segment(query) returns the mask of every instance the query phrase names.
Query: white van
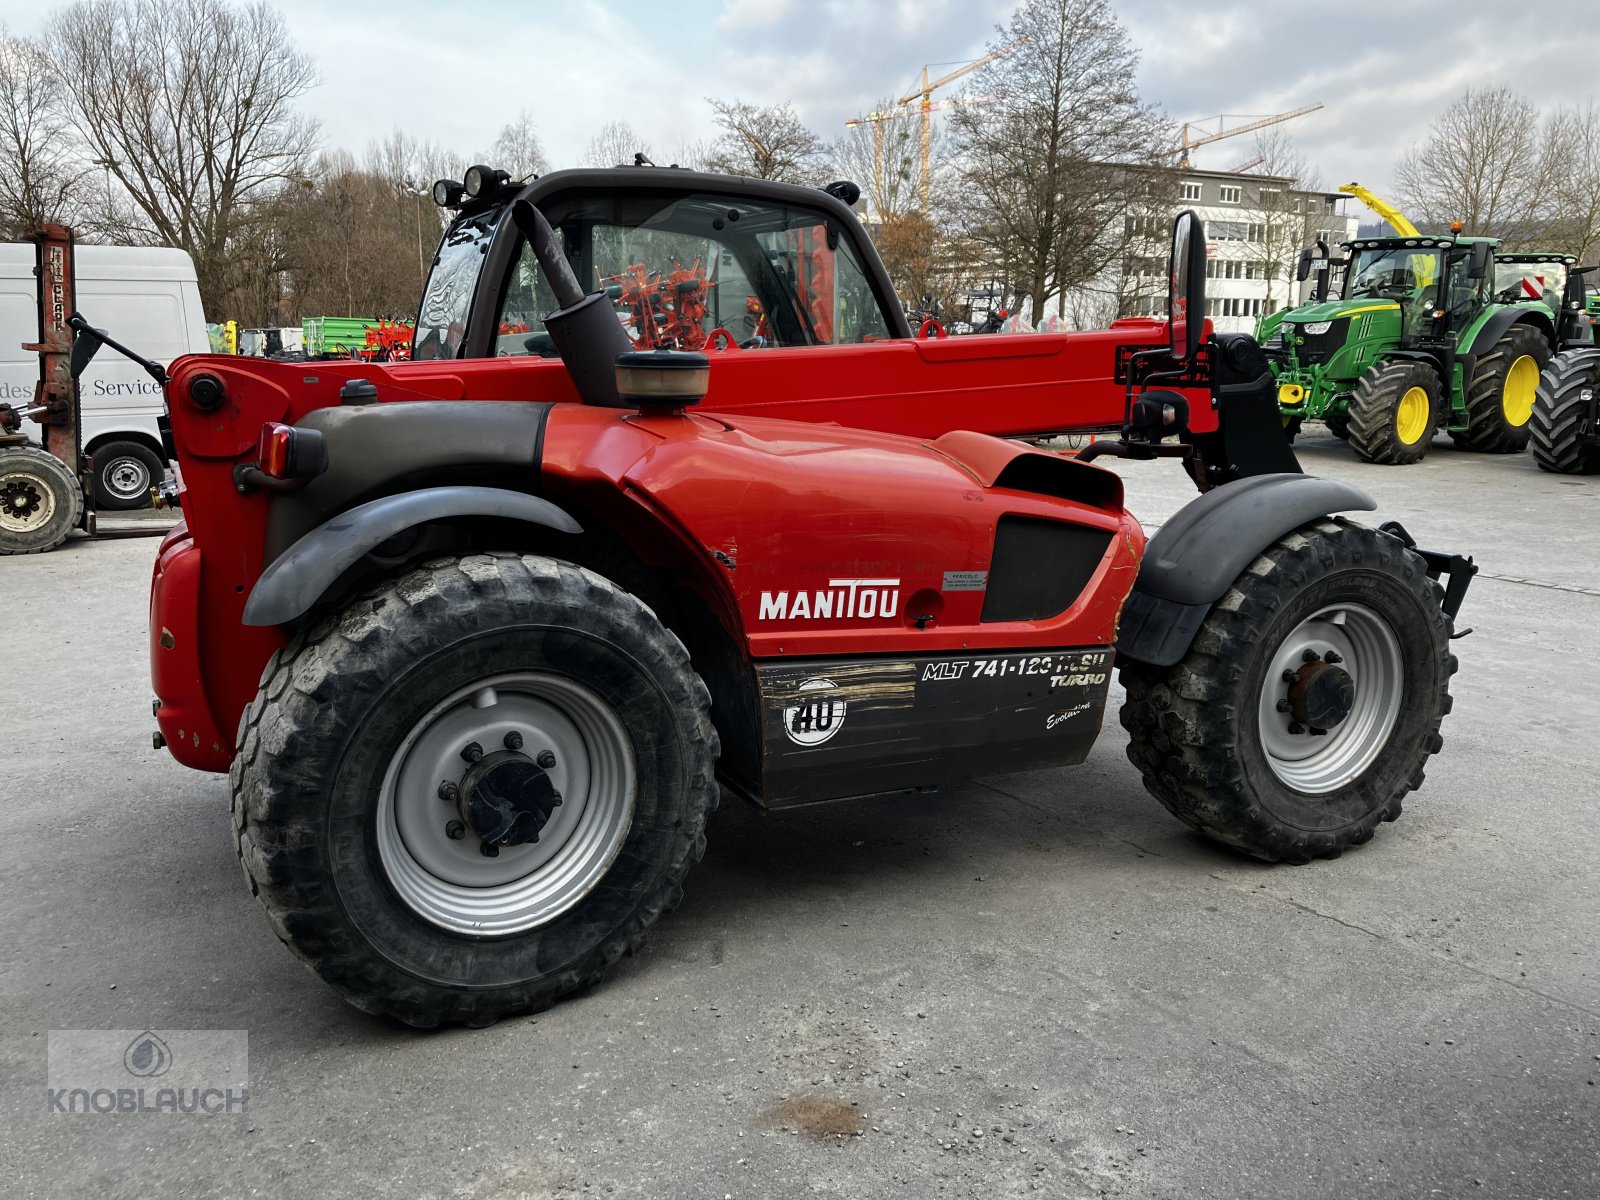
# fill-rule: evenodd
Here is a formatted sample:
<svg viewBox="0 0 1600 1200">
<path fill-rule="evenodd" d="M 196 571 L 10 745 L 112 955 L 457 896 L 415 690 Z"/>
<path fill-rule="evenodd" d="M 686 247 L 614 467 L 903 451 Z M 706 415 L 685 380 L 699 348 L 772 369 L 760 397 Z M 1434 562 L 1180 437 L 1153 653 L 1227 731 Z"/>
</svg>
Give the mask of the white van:
<svg viewBox="0 0 1600 1200">
<path fill-rule="evenodd" d="M 187 353 L 206 353 L 210 350 L 195 269 L 189 255 L 177 249 L 86 245 L 75 245 L 76 307 L 92 325 L 106 330 L 120 342 L 164 365 Z M 164 476 L 166 466 L 156 419 L 164 412 L 161 390 L 139 366 L 117 354 L 99 354 L 79 381 L 84 451 L 93 457 L 97 508 L 134 509 L 148 504 L 150 488 Z M 20 348 L 38 339 L 34 245 L 0 243 L 0 401 L 19 407 L 32 399 L 39 369 L 37 356 Z M 40 426 L 25 419 L 23 429 L 37 442 Z"/>
</svg>

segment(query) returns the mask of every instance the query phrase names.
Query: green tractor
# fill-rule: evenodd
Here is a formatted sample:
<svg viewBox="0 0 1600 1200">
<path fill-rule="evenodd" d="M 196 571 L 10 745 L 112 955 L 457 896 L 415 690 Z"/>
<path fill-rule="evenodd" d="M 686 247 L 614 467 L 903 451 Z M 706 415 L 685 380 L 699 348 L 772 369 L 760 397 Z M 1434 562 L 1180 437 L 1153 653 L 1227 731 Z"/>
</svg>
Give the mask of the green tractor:
<svg viewBox="0 0 1600 1200">
<path fill-rule="evenodd" d="M 1280 410 L 1292 435 L 1303 419 L 1321 419 L 1366 461 L 1389 464 L 1415 463 L 1425 455 L 1437 429 L 1446 429 L 1459 447 L 1490 453 L 1513 453 L 1524 449 L 1540 372 L 1558 348 L 1569 342 L 1592 344 L 1581 298 L 1570 318 L 1565 305 L 1523 295 L 1514 277 L 1502 286 L 1495 267 L 1496 239 L 1455 235 L 1368 238 L 1346 243 L 1346 260 L 1303 251 L 1297 276 L 1303 281 L 1318 268 L 1317 297 L 1312 303 L 1267 316 L 1258 331 L 1277 378 Z M 1342 296 L 1327 298 L 1330 268 L 1345 266 Z M 1566 271 L 1568 256 L 1551 255 Z"/>
</svg>

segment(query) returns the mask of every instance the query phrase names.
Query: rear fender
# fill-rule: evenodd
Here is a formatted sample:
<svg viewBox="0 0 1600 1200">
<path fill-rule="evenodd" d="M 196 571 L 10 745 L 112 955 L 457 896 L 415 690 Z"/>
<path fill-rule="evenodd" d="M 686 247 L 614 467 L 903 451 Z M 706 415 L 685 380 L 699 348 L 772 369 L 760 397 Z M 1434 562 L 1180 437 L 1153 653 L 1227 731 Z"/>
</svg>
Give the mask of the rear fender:
<svg viewBox="0 0 1600 1200">
<path fill-rule="evenodd" d="M 1307 522 L 1342 511 L 1375 509 L 1375 502 L 1363 491 L 1345 483 L 1298 474 L 1275 474 L 1243 479 L 1202 494 L 1165 523 L 1149 542 L 1133 589 L 1123 609 L 1116 646 L 1120 656 L 1159 666 L 1175 665 L 1187 652 L 1206 615 L 1248 565 L 1274 541 Z"/>
<path fill-rule="evenodd" d="M 265 570 L 252 590 L 241 617 L 243 625 L 274 626 L 294 620 L 309 610 L 351 566 L 390 538 L 428 522 L 457 517 L 495 518 L 519 521 L 570 534 L 582 533 L 580 525 L 568 513 L 545 499 L 503 489 L 466 486 L 450 486 L 398 493 L 365 503 L 333 517 L 294 543 Z"/>
</svg>

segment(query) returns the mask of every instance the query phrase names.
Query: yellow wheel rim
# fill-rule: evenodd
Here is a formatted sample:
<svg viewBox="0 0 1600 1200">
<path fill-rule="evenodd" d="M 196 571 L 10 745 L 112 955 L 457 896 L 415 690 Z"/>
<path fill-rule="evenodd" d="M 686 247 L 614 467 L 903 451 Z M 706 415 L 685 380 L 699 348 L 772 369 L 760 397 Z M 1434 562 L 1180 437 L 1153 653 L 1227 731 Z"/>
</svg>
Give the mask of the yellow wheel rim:
<svg viewBox="0 0 1600 1200">
<path fill-rule="evenodd" d="M 1524 355 L 1516 359 L 1507 371 L 1503 388 L 1502 403 L 1503 412 L 1507 423 L 1513 427 L 1521 427 L 1529 421 L 1533 409 L 1540 372 L 1536 361 L 1532 356 Z"/>
<path fill-rule="evenodd" d="M 1400 441 L 1409 446 L 1418 443 L 1427 432 L 1430 423 L 1431 407 L 1427 390 L 1420 386 L 1413 386 L 1404 393 L 1399 402 L 1396 420 L 1396 432 Z"/>
</svg>

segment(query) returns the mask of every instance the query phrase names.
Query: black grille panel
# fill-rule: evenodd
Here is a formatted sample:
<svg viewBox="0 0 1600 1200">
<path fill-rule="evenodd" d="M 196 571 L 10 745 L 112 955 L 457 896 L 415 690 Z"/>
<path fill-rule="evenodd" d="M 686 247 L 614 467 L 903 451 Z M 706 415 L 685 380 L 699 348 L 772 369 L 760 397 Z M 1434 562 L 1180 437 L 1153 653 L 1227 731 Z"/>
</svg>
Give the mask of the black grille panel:
<svg viewBox="0 0 1600 1200">
<path fill-rule="evenodd" d="M 1344 345 L 1348 335 L 1349 319 L 1335 319 L 1326 332 L 1314 335 L 1304 333 L 1304 326 L 1295 326 L 1296 336 L 1295 355 L 1298 362 L 1307 365 L 1327 363 Z"/>
<path fill-rule="evenodd" d="M 1006 515 L 999 520 L 989 578 L 981 619 L 984 623 L 1044 619 L 1061 614 L 1077 600 L 1098 567 L 1112 538 L 1111 532 L 1050 520 Z"/>
</svg>

